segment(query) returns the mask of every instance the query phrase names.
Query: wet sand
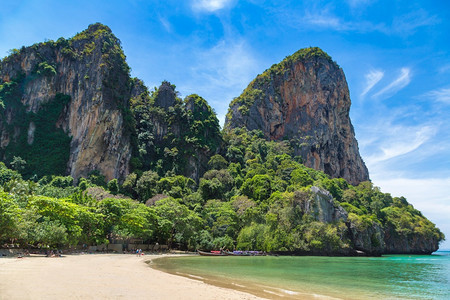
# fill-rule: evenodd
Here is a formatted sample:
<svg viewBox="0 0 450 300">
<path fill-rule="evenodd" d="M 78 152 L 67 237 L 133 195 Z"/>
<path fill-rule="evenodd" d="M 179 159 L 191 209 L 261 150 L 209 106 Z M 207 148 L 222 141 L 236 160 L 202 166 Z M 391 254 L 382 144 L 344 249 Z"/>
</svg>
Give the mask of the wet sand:
<svg viewBox="0 0 450 300">
<path fill-rule="evenodd" d="M 88 254 L 84 255 L 70 255 L 59 258 L 36 257 L 14 258 L 0 258 L 0 299 L 123 299 L 250 299 L 262 299 L 247 293 L 225 288 L 210 285 L 200 281 L 170 274 L 150 268 L 145 262 L 162 256 L 152 255 L 139 257 L 129 254 Z"/>
</svg>

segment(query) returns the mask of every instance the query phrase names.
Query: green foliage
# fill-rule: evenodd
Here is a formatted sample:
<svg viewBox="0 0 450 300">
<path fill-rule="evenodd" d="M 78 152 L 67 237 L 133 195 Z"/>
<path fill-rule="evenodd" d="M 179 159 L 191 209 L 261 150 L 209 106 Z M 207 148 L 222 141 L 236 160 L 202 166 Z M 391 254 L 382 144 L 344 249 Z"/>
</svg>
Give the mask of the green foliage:
<svg viewBox="0 0 450 300">
<path fill-rule="evenodd" d="M 107 188 L 113 195 L 117 195 L 119 192 L 119 187 L 118 180 L 114 178 L 115 179 L 110 180 L 107 184 Z"/>
<path fill-rule="evenodd" d="M 191 211 L 184 205 L 180 203 L 176 200 L 170 197 L 161 200 L 156 203 L 155 209 L 156 213 L 159 218 L 158 225 L 158 237 L 161 242 L 168 244 L 170 248 L 174 242 L 178 243 L 187 248 L 193 249 L 196 244 L 196 233 L 202 229 L 202 219 L 195 213 Z"/>
<path fill-rule="evenodd" d="M 241 250 L 265 249 L 264 244 L 266 239 L 265 234 L 267 231 L 267 225 L 254 223 L 249 226 L 243 228 L 240 232 L 237 238 L 237 243 L 236 248 Z"/>
<path fill-rule="evenodd" d="M 227 199 L 228 193 L 233 186 L 234 181 L 227 169 L 217 170 L 213 169 L 205 173 L 202 179 L 200 180 L 199 189 L 201 192 L 204 199 Z"/>
<path fill-rule="evenodd" d="M 218 200 L 209 200 L 205 205 L 203 211 L 203 218 L 206 222 L 206 226 L 209 228 L 212 233 L 213 237 L 220 237 L 227 236 L 235 238 L 237 233 L 239 229 L 239 219 L 230 202 L 222 202 Z"/>
<path fill-rule="evenodd" d="M 0 243 L 9 242 L 17 237 L 17 233 L 19 224 L 21 220 L 21 210 L 16 203 L 12 197 L 8 194 L 4 192 L 0 191 Z"/>
<path fill-rule="evenodd" d="M 136 184 L 137 180 L 138 177 L 136 173 L 130 173 L 125 179 L 121 187 L 121 193 L 136 199 L 137 197 L 137 195 L 135 189 Z"/>
<path fill-rule="evenodd" d="M 43 76 L 50 77 L 56 75 L 56 70 L 54 66 L 45 61 L 38 64 L 36 69 L 36 73 Z"/>
<path fill-rule="evenodd" d="M 228 164 L 228 162 L 220 154 L 216 154 L 211 157 L 208 163 L 208 166 L 211 171 L 213 169 L 217 170 L 226 169 Z"/>
<path fill-rule="evenodd" d="M 263 201 L 269 198 L 272 192 L 271 184 L 272 182 L 270 175 L 256 175 L 251 178 L 247 179 L 243 184 L 241 190 L 243 194 L 255 200 L 259 201 Z"/>
<path fill-rule="evenodd" d="M 219 123 L 215 113 L 203 98 L 197 95 L 189 95 L 182 101 L 178 96 L 174 86 L 167 82 L 163 82 L 160 88 L 150 93 L 139 80 L 135 84 L 142 88 L 143 93 L 130 100 L 130 111 L 134 118 L 130 124 L 133 128 L 133 157 L 131 161 L 131 168 L 138 173 L 141 170 L 153 170 L 161 176 L 177 174 L 187 176 L 193 176 L 192 164 L 199 165 L 203 169 L 207 161 L 218 149 L 222 142 Z"/>
<path fill-rule="evenodd" d="M 106 187 L 106 180 L 104 175 L 98 170 L 94 170 L 88 173 L 88 181 L 95 185 L 103 187 Z"/>
<path fill-rule="evenodd" d="M 64 177 L 62 176 L 54 176 L 50 182 L 49 185 L 56 187 L 64 188 L 72 186 L 74 181 L 73 177 L 69 176 Z"/>
<path fill-rule="evenodd" d="M 420 236 L 427 239 L 436 240 L 440 240 L 444 238 L 444 235 L 436 228 L 434 224 L 422 216 L 422 214 L 411 206 L 407 204 L 401 207 L 396 207 L 392 206 L 388 207 L 382 209 L 382 212 L 385 217 L 387 225 L 394 229 L 395 233 L 401 236 L 410 237 L 416 236 Z"/>
<path fill-rule="evenodd" d="M 20 171 L 24 169 L 26 165 L 26 161 L 21 158 L 22 157 L 14 156 L 12 162 L 10 163 L 13 169 L 19 171 Z"/>
<path fill-rule="evenodd" d="M 147 201 L 147 200 L 157 194 L 157 183 L 159 179 L 159 178 L 158 174 L 152 171 L 147 171 L 143 173 L 141 177 L 137 180 L 135 190 L 137 194 L 140 201 L 143 202 Z"/>
<path fill-rule="evenodd" d="M 243 92 L 240 96 L 236 98 L 231 102 L 230 107 L 234 106 L 235 105 L 239 105 L 238 110 L 242 115 L 248 115 L 251 107 L 257 100 L 261 101 L 264 95 L 262 90 L 253 87 L 252 82 Z"/>
<path fill-rule="evenodd" d="M 4 163 L 0 161 L 0 186 L 2 186 L 6 184 L 8 182 L 12 180 L 17 180 L 21 179 L 21 177 L 20 173 L 17 172 L 7 168 Z"/>
<path fill-rule="evenodd" d="M 190 178 L 180 175 L 176 175 L 178 176 L 173 176 L 161 178 L 158 182 L 157 185 L 158 192 L 175 198 L 183 198 L 191 194 L 194 190 L 196 186 L 194 181 Z"/>
<path fill-rule="evenodd" d="M 156 226 L 157 218 L 154 210 L 144 205 L 130 199 L 121 199 L 107 198 L 99 202 L 97 212 L 105 217 L 103 219 L 104 230 L 108 237 L 117 237 L 128 238 L 132 237 L 147 240 L 152 239 Z"/>
<path fill-rule="evenodd" d="M 39 181 L 39 185 L 37 188 L 37 193 L 44 196 L 56 198 L 66 198 L 70 197 L 75 193 L 80 189 L 72 185 L 74 180 L 71 176 L 62 177 L 64 176 L 51 176 L 49 180 L 47 176 L 45 176 Z"/>
</svg>

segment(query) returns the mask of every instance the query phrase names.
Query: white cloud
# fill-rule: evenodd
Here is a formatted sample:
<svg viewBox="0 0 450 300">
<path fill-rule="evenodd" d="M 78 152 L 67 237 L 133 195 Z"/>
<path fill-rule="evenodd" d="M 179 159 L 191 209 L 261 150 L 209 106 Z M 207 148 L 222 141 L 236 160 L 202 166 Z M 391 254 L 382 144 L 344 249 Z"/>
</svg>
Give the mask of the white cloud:
<svg viewBox="0 0 450 300">
<path fill-rule="evenodd" d="M 445 65 L 440 68 L 439 68 L 438 72 L 439 70 L 439 73 L 448 73 L 446 72 L 450 71 L 450 64 L 447 64 Z"/>
<path fill-rule="evenodd" d="M 387 98 L 392 96 L 399 91 L 405 87 L 410 83 L 412 74 L 411 70 L 408 68 L 402 68 L 401 70 L 401 74 L 394 80 L 388 85 L 372 96 L 376 98 L 383 97 Z"/>
<path fill-rule="evenodd" d="M 422 10 L 417 10 L 410 13 L 396 17 L 392 23 L 391 30 L 396 33 L 405 36 L 409 35 L 414 34 L 417 29 L 421 27 L 436 25 L 441 21 L 435 16 L 430 16 L 426 11 Z"/>
<path fill-rule="evenodd" d="M 192 7 L 196 10 L 201 11 L 214 12 L 220 10 L 229 6 L 235 1 L 231 0 L 193 0 L 192 5 Z"/>
<path fill-rule="evenodd" d="M 159 20 L 168 33 L 172 33 L 172 26 L 170 22 L 166 19 L 162 17 L 159 17 Z"/>
<path fill-rule="evenodd" d="M 306 13 L 303 19 L 303 22 L 316 26 L 329 28 L 333 29 L 337 31 L 346 31 L 352 29 L 350 28 L 350 24 L 344 22 L 337 17 L 332 15 L 333 14 L 329 14 L 327 10 L 324 10 L 319 13 L 315 13 L 307 12 Z"/>
<path fill-rule="evenodd" d="M 300 21 L 301 25 L 307 24 L 312 25 L 316 28 L 328 28 L 337 31 L 371 32 L 379 32 L 388 35 L 397 35 L 405 37 L 409 36 L 415 33 L 418 28 L 436 25 L 441 21 L 435 16 L 430 16 L 425 10 L 419 10 L 395 17 L 391 23 L 374 23 L 364 20 L 355 20 L 353 21 L 345 20 L 330 12 L 330 10 L 326 7 L 320 10 L 306 11 L 304 17 L 300 18 L 290 12 L 284 12 L 289 16 L 288 19 L 293 20 L 295 25 L 298 26 Z M 365 6 L 369 5 L 371 1 L 361 0 L 347 0 L 348 3 L 351 8 L 361 10 Z"/>
<path fill-rule="evenodd" d="M 379 163 L 411 152 L 417 149 L 431 138 L 436 132 L 436 128 L 429 126 L 417 127 L 395 126 L 389 125 L 383 128 L 389 127 L 383 130 L 383 140 L 377 140 L 371 145 L 375 147 L 379 146 L 375 153 L 367 157 L 366 161 L 369 168 L 374 167 Z"/>
<path fill-rule="evenodd" d="M 424 95 L 425 97 L 430 98 L 436 101 L 445 103 L 450 104 L 450 88 L 440 88 L 442 89 L 434 90 L 429 92 Z"/>
<path fill-rule="evenodd" d="M 372 0 L 347 0 L 346 2 L 348 3 L 351 8 L 359 8 L 363 6 L 365 6 L 372 3 L 374 1 Z"/>
<path fill-rule="evenodd" d="M 365 96 L 383 77 L 384 76 L 384 72 L 379 70 L 371 70 L 370 72 L 365 75 L 366 83 L 366 85 L 362 93 L 361 92 L 361 96 Z"/>
</svg>

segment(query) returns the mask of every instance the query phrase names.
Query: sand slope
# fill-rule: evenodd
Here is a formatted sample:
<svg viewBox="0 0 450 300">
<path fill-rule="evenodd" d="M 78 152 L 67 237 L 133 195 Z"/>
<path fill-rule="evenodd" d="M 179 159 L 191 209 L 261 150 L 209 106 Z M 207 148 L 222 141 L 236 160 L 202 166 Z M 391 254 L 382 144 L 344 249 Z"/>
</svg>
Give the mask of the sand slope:
<svg viewBox="0 0 450 300">
<path fill-rule="evenodd" d="M 159 256 L 150 256 L 138 257 L 134 255 L 110 254 L 97 254 L 93 255 L 71 255 L 60 258 L 28 257 L 22 259 L 12 258 L 0 258 L 0 299 L 153 299 L 262 299 L 255 296 L 241 292 L 209 285 L 202 282 L 165 273 L 148 267 L 145 261 Z"/>
</svg>

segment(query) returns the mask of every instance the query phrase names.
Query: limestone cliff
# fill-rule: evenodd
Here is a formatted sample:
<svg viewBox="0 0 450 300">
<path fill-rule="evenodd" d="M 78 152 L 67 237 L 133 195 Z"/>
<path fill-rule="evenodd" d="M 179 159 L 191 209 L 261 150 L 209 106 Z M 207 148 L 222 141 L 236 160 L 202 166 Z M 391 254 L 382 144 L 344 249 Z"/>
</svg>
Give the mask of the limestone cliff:
<svg viewBox="0 0 450 300">
<path fill-rule="evenodd" d="M 328 55 L 318 48 L 308 48 L 300 50 L 264 72 L 253 80 L 240 96 L 232 101 L 226 118 L 225 129 L 245 127 L 249 130 L 261 130 L 267 139 L 274 140 L 290 140 L 295 150 L 296 154 L 301 156 L 305 165 L 312 168 L 323 171 L 330 176 L 338 178 L 342 177 L 354 185 L 369 179 L 368 171 L 359 153 L 358 146 L 349 116 L 351 102 L 345 76 L 342 70 Z"/>
<path fill-rule="evenodd" d="M 63 165 L 63 171 L 75 178 L 87 175 L 90 171 L 99 170 L 108 179 L 124 177 L 128 172 L 128 165 L 131 154 L 129 136 L 124 118 L 131 91 L 129 69 L 119 41 L 106 26 L 97 23 L 92 25 L 86 30 L 67 40 L 63 38 L 15 50 L 11 56 L 7 57 L 0 62 L 0 94 L 5 105 L 0 122 L 0 159 L 10 161 L 13 155 L 19 154 L 32 164 L 30 172 L 40 175 L 40 166 L 45 165 L 47 161 L 55 161 L 55 155 L 60 155 L 59 165 Z M 47 143 L 52 140 L 50 135 L 59 130 L 61 135 L 66 135 L 67 147 L 58 142 L 50 148 Z M 45 111 L 52 111 L 57 117 L 51 122 L 47 117 Z M 59 99 L 63 94 L 66 100 L 63 104 Z M 55 110 L 56 103 L 60 103 L 60 109 Z M 37 159 L 33 170 L 33 162 L 37 155 Z"/>
<path fill-rule="evenodd" d="M 398 218 L 391 219 L 382 223 L 367 216 L 358 216 L 353 213 L 349 213 L 336 201 L 333 198 L 329 192 L 317 187 L 311 186 L 311 195 L 308 200 L 303 202 L 302 210 L 305 214 L 309 214 L 317 221 L 329 224 L 337 224 L 344 222 L 347 228 L 341 239 L 348 240 L 350 247 L 334 250 L 333 254 L 343 255 L 354 255 L 357 251 L 361 251 L 367 255 L 396 254 L 430 254 L 438 250 L 439 246 L 439 241 L 443 238 L 438 234 L 427 235 L 423 229 L 429 221 L 423 219 L 417 227 L 411 232 L 402 227 L 398 222 Z M 316 251 L 311 252 L 315 254 L 330 254 L 330 252 Z"/>
</svg>

